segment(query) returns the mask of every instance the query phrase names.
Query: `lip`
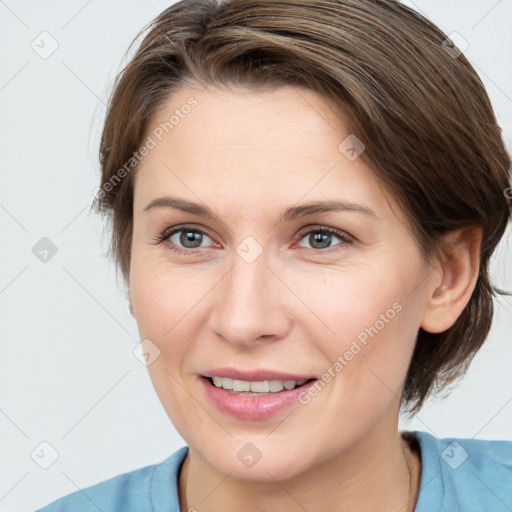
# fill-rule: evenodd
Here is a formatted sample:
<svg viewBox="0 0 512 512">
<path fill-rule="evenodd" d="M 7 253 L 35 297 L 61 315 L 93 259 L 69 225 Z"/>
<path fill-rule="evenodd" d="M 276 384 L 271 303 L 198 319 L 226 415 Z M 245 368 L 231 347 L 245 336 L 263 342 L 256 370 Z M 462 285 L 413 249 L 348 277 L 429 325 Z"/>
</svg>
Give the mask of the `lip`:
<svg viewBox="0 0 512 512">
<path fill-rule="evenodd" d="M 296 381 L 307 380 L 318 377 L 311 375 L 307 375 L 291 374 L 278 371 L 261 369 L 257 370 L 241 370 L 230 367 L 224 367 L 209 370 L 203 373 L 202 376 L 209 377 L 217 376 L 240 380 L 253 382 L 257 381 L 274 380 L 292 380 Z"/>
<path fill-rule="evenodd" d="M 245 420 L 262 420 L 276 415 L 295 405 L 300 405 L 299 397 L 301 393 L 306 392 L 310 386 L 314 385 L 317 380 L 310 381 L 292 390 L 284 390 L 280 392 L 256 396 L 237 395 L 221 388 L 218 388 L 211 383 L 207 377 L 201 377 L 200 380 L 210 401 L 223 413 Z M 294 379 L 284 379 L 280 378 L 275 380 L 296 380 Z M 284 375 L 277 373 L 273 373 L 273 375 Z"/>
</svg>

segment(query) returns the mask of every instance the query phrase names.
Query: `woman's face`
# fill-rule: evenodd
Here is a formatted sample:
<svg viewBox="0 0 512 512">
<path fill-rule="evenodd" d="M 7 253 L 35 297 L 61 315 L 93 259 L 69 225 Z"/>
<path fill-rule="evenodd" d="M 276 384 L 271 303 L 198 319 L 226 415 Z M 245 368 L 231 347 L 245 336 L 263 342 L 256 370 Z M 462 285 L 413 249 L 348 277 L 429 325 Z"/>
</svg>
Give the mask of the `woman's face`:
<svg viewBox="0 0 512 512">
<path fill-rule="evenodd" d="M 156 144 L 142 160 L 135 179 L 134 224 L 129 281 L 133 313 L 149 356 L 149 371 L 154 387 L 169 417 L 190 448 L 217 471 L 235 478 L 258 481 L 289 478 L 356 447 L 364 438 L 377 441 L 396 434 L 399 400 L 425 305 L 429 273 L 399 207 L 386 196 L 369 167 L 357 155 L 361 148 L 322 98 L 309 90 L 284 87 L 265 92 L 185 89 L 174 94 L 146 131 Z M 237 389 L 270 390 L 263 381 L 272 380 L 273 393 L 248 396 L 215 387 L 204 376 L 217 376 L 216 383 L 229 387 L 228 377 L 243 381 Z M 281 390 L 285 381 L 314 380 L 295 390 Z M 174 234 L 168 229 L 180 226 Z"/>
</svg>

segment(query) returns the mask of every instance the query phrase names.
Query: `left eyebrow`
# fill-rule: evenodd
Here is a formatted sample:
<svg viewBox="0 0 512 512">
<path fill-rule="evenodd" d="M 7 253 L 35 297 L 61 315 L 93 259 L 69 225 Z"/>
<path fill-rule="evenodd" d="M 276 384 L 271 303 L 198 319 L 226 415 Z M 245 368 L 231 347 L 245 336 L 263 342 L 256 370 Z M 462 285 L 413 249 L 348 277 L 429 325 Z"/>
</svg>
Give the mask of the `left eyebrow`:
<svg viewBox="0 0 512 512">
<path fill-rule="evenodd" d="M 340 211 L 360 213 L 373 218 L 379 219 L 375 212 L 365 205 L 351 202 L 334 200 L 330 201 L 311 202 L 298 206 L 290 207 L 284 210 L 281 214 L 278 222 L 289 221 L 316 214 Z M 186 200 L 173 197 L 165 196 L 153 200 L 143 209 L 145 211 L 155 207 L 163 207 L 177 209 L 192 214 L 214 219 L 221 220 L 211 209 L 204 205 Z"/>
<path fill-rule="evenodd" d="M 297 206 L 291 207 L 285 210 L 280 217 L 279 222 L 293 220 L 314 214 L 340 211 L 349 212 L 357 212 L 374 218 L 379 219 L 376 213 L 371 209 L 365 205 L 351 202 L 334 200 L 330 201 L 312 202 Z"/>
</svg>

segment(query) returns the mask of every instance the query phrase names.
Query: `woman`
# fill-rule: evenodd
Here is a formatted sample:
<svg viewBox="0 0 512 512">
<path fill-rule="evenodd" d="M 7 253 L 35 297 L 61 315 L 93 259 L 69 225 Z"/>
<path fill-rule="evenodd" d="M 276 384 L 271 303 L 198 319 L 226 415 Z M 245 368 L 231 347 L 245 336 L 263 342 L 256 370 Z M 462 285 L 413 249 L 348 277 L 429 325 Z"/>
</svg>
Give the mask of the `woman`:
<svg viewBox="0 0 512 512">
<path fill-rule="evenodd" d="M 129 290 L 130 308 L 136 320 L 152 382 L 166 412 L 187 445 L 161 463 L 124 474 L 55 501 L 41 511 L 199 511 L 262 510 L 497 511 L 512 510 L 512 442 L 436 438 L 425 432 L 398 432 L 398 412 L 416 413 L 428 397 L 461 376 L 485 339 L 491 325 L 493 288 L 488 275 L 489 260 L 510 219 L 510 160 L 486 92 L 474 69 L 439 29 L 418 14 L 393 0 L 318 0 L 314 1 L 184 0 L 166 9 L 153 23 L 133 59 L 119 76 L 108 109 L 100 150 L 102 178 L 97 200 L 98 209 L 111 215 L 113 253 Z"/>
</svg>

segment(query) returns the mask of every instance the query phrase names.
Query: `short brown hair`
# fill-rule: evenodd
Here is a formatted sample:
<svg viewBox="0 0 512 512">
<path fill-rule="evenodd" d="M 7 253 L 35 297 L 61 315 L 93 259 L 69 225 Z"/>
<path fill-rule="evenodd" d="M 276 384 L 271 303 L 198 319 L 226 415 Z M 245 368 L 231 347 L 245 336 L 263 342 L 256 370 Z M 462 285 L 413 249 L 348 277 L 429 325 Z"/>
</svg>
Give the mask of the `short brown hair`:
<svg viewBox="0 0 512 512">
<path fill-rule="evenodd" d="M 112 224 L 111 252 L 128 285 L 132 231 L 134 163 L 132 173 L 126 164 L 141 145 L 149 122 L 176 89 L 192 84 L 270 88 L 286 85 L 305 87 L 333 100 L 349 116 L 348 128 L 366 145 L 362 156 L 408 215 L 412 230 L 427 261 L 438 252 L 442 235 L 465 226 L 480 226 L 483 230 L 479 276 L 470 301 L 454 325 L 444 333 L 432 334 L 420 328 L 401 402 L 411 416 L 421 408 L 425 399 L 462 375 L 487 336 L 493 316 L 493 294 L 504 293 L 491 285 L 488 272 L 489 259 L 505 230 L 510 216 L 510 159 L 485 88 L 465 56 L 455 49 L 441 30 L 419 14 L 395 0 L 183 0 L 167 8 L 138 34 L 148 32 L 133 57 L 117 77 L 109 103 L 100 146 L 101 190 L 94 203 L 97 210 L 108 214 Z"/>
</svg>

